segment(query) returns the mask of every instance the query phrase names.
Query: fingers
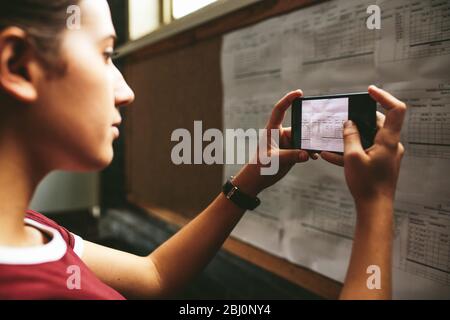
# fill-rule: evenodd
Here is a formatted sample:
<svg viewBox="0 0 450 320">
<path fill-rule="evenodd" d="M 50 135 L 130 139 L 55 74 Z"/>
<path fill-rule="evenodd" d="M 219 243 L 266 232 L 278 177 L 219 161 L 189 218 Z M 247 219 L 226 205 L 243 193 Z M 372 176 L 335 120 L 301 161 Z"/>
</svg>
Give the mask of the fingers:
<svg viewBox="0 0 450 320">
<path fill-rule="evenodd" d="M 357 126 L 350 120 L 344 124 L 344 130 L 343 134 L 344 142 L 344 153 L 345 157 L 350 158 L 366 156 L 365 152 L 361 144 L 359 132 Z M 324 151 L 320 153 L 321 158 L 330 163 L 340 166 L 344 166 L 344 156 L 335 153 Z M 379 119 L 382 120 L 382 118 Z"/>
<path fill-rule="evenodd" d="M 405 152 L 405 148 L 402 143 L 399 143 L 398 146 L 398 150 L 400 157 L 404 157 L 403 156 Z"/>
<path fill-rule="evenodd" d="M 291 149 L 292 147 L 292 139 L 291 141 L 292 133 L 292 128 L 290 127 L 286 127 L 288 128 L 282 128 L 282 135 L 280 141 L 280 148 L 283 149 Z M 311 159 L 315 160 L 319 159 L 319 155 L 317 153 L 309 151 L 307 151 L 308 154 Z"/>
<path fill-rule="evenodd" d="M 289 165 L 294 165 L 294 164 L 308 161 L 309 157 L 308 153 L 306 151 L 300 150 L 292 150 L 294 149 L 288 150 L 283 150 L 281 149 L 277 151 L 278 153 L 280 164 Z"/>
<path fill-rule="evenodd" d="M 384 114 L 378 111 L 376 113 L 376 120 L 377 130 L 379 130 L 384 127 L 385 119 L 386 118 Z"/>
<path fill-rule="evenodd" d="M 344 141 L 344 155 L 347 159 L 348 157 L 352 158 L 356 156 L 364 156 L 366 155 L 361 144 L 360 137 L 358 129 L 356 125 L 353 121 L 349 120 L 345 122 L 343 135 Z"/>
<path fill-rule="evenodd" d="M 280 148 L 283 149 L 292 149 L 292 139 L 291 141 L 292 134 L 292 130 L 291 126 L 286 128 L 282 128 L 282 135 L 280 141 Z M 316 153 L 303 150 L 300 150 L 301 152 L 307 154 L 307 159 L 305 160 L 306 162 L 310 158 L 316 161 L 319 157 L 320 156 Z M 300 161 L 303 162 L 305 162 L 304 161 Z"/>
<path fill-rule="evenodd" d="M 370 94 L 372 98 L 381 104 L 385 109 L 390 110 L 394 108 L 398 105 L 403 104 L 403 102 L 402 102 L 384 90 L 379 88 L 374 85 L 370 85 L 368 89 L 368 93 Z"/>
<path fill-rule="evenodd" d="M 343 156 L 335 153 L 323 151 L 323 152 L 320 153 L 321 158 L 330 163 L 340 166 L 344 167 L 344 160 Z"/>
<path fill-rule="evenodd" d="M 291 138 L 292 132 L 292 128 L 290 127 L 287 127 L 283 128 L 283 135 L 290 140 Z"/>
<path fill-rule="evenodd" d="M 308 152 L 310 158 L 314 160 L 320 159 L 319 158 L 319 157 L 318 153 L 314 152 Z"/>
<path fill-rule="evenodd" d="M 301 90 L 297 90 L 289 93 L 284 96 L 275 106 L 273 110 L 267 126 L 269 130 L 270 129 L 277 129 L 282 123 L 284 119 L 286 111 L 292 104 L 295 99 L 303 96 L 303 92 Z"/>
<path fill-rule="evenodd" d="M 369 86 L 369 92 L 372 97 L 388 110 L 384 123 L 383 128 L 380 133 L 380 137 L 379 141 L 389 146 L 397 147 L 397 145 L 400 141 L 400 136 L 403 123 L 406 111 L 406 105 L 402 102 L 385 91 L 374 86 Z"/>
<path fill-rule="evenodd" d="M 292 135 L 292 131 L 291 127 L 286 127 L 288 128 L 282 128 L 282 131 L 280 139 L 280 148 L 283 149 L 291 149 L 292 147 L 292 141 L 291 139 Z"/>
<path fill-rule="evenodd" d="M 400 133 L 404 118 L 406 110 L 406 105 L 401 101 L 396 98 L 387 92 L 374 86 L 369 86 L 369 94 L 378 102 L 385 108 L 389 111 L 388 112 L 385 121 L 384 127 L 390 130 L 395 133 Z"/>
</svg>

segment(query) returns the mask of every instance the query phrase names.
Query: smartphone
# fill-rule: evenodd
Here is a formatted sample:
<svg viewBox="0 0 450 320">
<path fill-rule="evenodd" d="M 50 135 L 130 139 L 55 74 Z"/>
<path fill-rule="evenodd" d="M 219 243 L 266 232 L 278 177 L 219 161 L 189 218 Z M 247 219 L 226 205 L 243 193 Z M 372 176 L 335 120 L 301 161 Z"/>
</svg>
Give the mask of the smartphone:
<svg viewBox="0 0 450 320">
<path fill-rule="evenodd" d="M 362 146 L 366 149 L 373 145 L 376 132 L 376 103 L 367 92 L 361 93 L 355 93 L 332 95 L 306 97 L 298 98 L 293 102 L 292 109 L 292 140 L 293 148 L 306 150 L 314 152 L 327 151 L 343 154 L 344 150 L 343 133 L 343 125 L 348 120 L 352 120 L 358 127 L 361 139 Z"/>
</svg>

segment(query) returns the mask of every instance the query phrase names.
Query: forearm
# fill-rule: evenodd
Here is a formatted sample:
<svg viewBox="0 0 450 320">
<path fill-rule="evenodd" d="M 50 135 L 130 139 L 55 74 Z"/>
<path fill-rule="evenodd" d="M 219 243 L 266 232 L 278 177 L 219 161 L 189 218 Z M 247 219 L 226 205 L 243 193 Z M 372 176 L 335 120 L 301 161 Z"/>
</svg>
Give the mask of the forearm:
<svg viewBox="0 0 450 320">
<path fill-rule="evenodd" d="M 392 290 L 391 278 L 392 266 L 393 213 L 393 205 L 391 200 L 381 199 L 370 203 L 357 204 L 358 217 L 357 219 L 351 257 L 346 279 L 340 297 L 342 299 L 390 299 Z M 369 266 L 374 266 L 379 267 L 381 279 L 381 288 L 370 289 L 367 284 L 367 280 L 372 275 L 366 271 Z"/>
<path fill-rule="evenodd" d="M 210 205 L 193 220 L 162 245 L 149 256 L 158 271 L 163 296 L 172 295 L 184 286 L 207 265 L 221 247 L 231 232 L 243 215 L 245 211 L 234 204 L 221 193 Z M 243 170 L 233 181 L 240 189 L 249 194 L 255 195 L 260 191 L 256 183 L 247 170 Z"/>
</svg>

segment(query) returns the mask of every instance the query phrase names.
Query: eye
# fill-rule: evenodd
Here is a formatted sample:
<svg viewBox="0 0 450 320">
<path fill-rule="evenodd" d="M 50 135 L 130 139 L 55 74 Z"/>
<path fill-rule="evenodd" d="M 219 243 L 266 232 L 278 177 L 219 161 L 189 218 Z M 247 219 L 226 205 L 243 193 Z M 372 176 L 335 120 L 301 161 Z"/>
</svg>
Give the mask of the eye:
<svg viewBox="0 0 450 320">
<path fill-rule="evenodd" d="M 110 62 L 112 59 L 116 54 L 114 50 L 110 49 L 106 50 L 103 54 L 104 57 L 106 62 Z"/>
</svg>

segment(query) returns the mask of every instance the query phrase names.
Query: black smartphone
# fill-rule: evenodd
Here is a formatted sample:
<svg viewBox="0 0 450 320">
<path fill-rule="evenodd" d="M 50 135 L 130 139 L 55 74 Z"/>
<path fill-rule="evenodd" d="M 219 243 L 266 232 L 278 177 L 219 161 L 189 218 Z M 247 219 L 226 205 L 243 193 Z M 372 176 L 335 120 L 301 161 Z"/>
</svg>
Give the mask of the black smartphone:
<svg viewBox="0 0 450 320">
<path fill-rule="evenodd" d="M 358 127 L 361 139 L 362 146 L 366 149 L 373 145 L 376 132 L 376 101 L 373 100 L 368 93 L 352 93 L 346 94 L 304 97 L 298 98 L 293 102 L 292 109 L 292 140 L 293 148 L 306 150 L 314 152 L 327 151 L 333 152 L 341 154 L 344 152 L 343 133 L 343 124 L 348 120 L 352 120 Z"/>
</svg>

